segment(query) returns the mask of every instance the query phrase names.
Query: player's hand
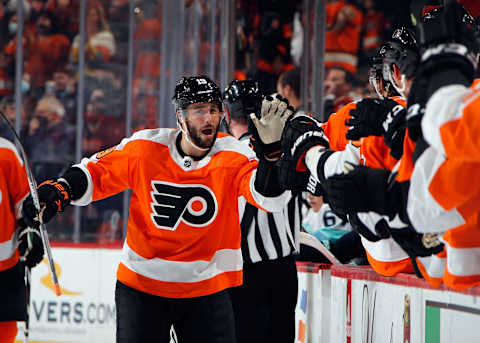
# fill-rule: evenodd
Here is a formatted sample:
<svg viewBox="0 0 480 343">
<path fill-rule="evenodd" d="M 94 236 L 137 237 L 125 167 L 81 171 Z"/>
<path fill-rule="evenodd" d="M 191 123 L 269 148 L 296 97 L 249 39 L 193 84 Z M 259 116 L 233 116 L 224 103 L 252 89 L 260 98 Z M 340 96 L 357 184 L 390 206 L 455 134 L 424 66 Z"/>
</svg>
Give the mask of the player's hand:
<svg viewBox="0 0 480 343">
<path fill-rule="evenodd" d="M 259 119 L 254 113 L 250 113 L 250 117 L 257 130 L 259 136 L 264 144 L 269 144 L 280 141 L 283 129 L 287 120 L 294 113 L 293 108 L 289 106 L 288 100 L 276 94 L 275 98 L 268 96 L 262 101 L 261 114 Z"/>
<path fill-rule="evenodd" d="M 406 128 L 407 124 L 406 117 L 407 112 L 406 108 L 401 105 L 397 105 L 389 112 L 385 120 L 382 124 L 384 132 L 383 134 L 385 143 L 390 149 L 390 153 L 395 159 L 399 160 L 403 154 L 403 145 Z"/>
<path fill-rule="evenodd" d="M 413 228 L 407 226 L 407 227 L 399 229 L 393 228 L 390 229 L 391 236 L 410 257 L 424 257 L 433 255 L 438 253 L 442 251 L 444 244 L 439 240 L 439 236 L 436 234 L 425 234 L 416 232 Z"/>
<path fill-rule="evenodd" d="M 69 186 L 66 182 L 54 180 L 47 180 L 40 184 L 37 190 L 41 208 L 40 214 L 37 210 L 30 195 L 24 200 L 22 210 L 23 220 L 27 226 L 34 227 L 38 227 L 40 223 L 47 223 L 59 212 L 63 212 L 66 206 L 70 205 L 71 195 L 71 191 Z"/>
<path fill-rule="evenodd" d="M 388 225 L 385 219 L 383 218 L 376 223 L 374 228 L 374 232 L 368 227 L 364 224 L 358 215 L 358 213 L 352 213 L 348 215 L 348 220 L 351 225 L 353 230 L 369 241 L 376 242 L 382 239 L 389 238 L 390 236 Z"/>
<path fill-rule="evenodd" d="M 355 166 L 350 165 L 351 170 L 347 173 L 334 175 L 328 178 L 325 183 L 329 203 L 334 211 L 344 215 L 352 213 L 373 211 L 382 214 L 387 213 L 387 200 L 386 195 L 390 170 L 374 169 L 359 165 Z"/>
<path fill-rule="evenodd" d="M 319 122 L 309 115 L 300 114 L 290 118 L 286 125 L 282 135 L 282 157 L 280 163 L 280 174 L 279 178 L 282 185 L 285 189 L 305 191 L 307 190 L 314 195 L 318 195 L 323 193 L 321 186 L 314 178 L 310 176 L 310 172 L 307 168 L 304 161 L 306 152 L 312 147 L 318 145 L 328 148 L 328 141 Z"/>
<path fill-rule="evenodd" d="M 282 146 L 283 156 L 292 158 L 298 171 L 303 171 L 307 170 L 304 160 L 306 152 L 312 147 L 318 145 L 327 148 L 329 147 L 328 139 L 325 135 L 320 123 L 310 115 L 299 114 L 293 117 L 288 121 L 282 135 Z"/>
<path fill-rule="evenodd" d="M 254 113 L 250 113 L 250 119 L 254 126 L 251 131 L 252 143 L 256 152 L 261 149 L 263 155 L 267 157 L 267 159 L 278 159 L 280 156 L 280 141 L 285 123 L 294 112 L 293 108 L 289 105 L 288 100 L 276 94 L 276 97 L 266 96 L 262 103 L 259 119 Z M 257 146 L 261 144 L 264 146 L 259 146 L 260 149 L 255 149 L 255 143 Z"/>
<path fill-rule="evenodd" d="M 388 113 L 399 104 L 390 99 L 372 99 L 368 98 L 360 101 L 356 104 L 356 108 L 351 110 L 349 114 L 350 114 L 352 118 L 346 121 L 346 125 L 350 126 L 349 130 L 347 131 L 346 138 L 350 140 L 358 140 L 363 137 L 374 136 L 379 136 L 383 135 L 384 131 L 382 124 L 386 120 Z"/>
<path fill-rule="evenodd" d="M 21 258 L 24 262 L 27 267 L 32 268 L 39 264 L 43 259 L 44 251 L 43 244 L 39 230 L 39 228 L 34 228 L 26 227 L 26 225 L 21 219 L 19 222 L 21 228 L 18 235 L 19 245 L 18 247 Z"/>
</svg>

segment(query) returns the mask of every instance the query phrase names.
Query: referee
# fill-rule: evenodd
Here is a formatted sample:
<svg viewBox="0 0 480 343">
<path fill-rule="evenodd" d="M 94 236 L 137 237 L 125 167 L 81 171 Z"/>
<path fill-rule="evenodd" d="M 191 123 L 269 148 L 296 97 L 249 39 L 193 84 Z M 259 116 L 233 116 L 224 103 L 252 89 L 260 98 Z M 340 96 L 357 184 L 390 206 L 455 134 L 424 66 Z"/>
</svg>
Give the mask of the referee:
<svg viewBox="0 0 480 343">
<path fill-rule="evenodd" d="M 242 286 L 231 289 L 232 301 L 235 315 L 237 342 L 242 343 L 270 342 L 283 343 L 293 343 L 295 339 L 295 309 L 297 300 L 298 284 L 297 272 L 294 255 L 298 253 L 299 247 L 299 235 L 301 222 L 300 201 L 300 196 L 293 196 L 284 211 L 276 213 L 269 213 L 259 210 L 247 203 L 243 197 L 239 198 L 239 215 L 241 219 L 242 241 L 241 245 L 244 262 Z M 242 81 L 231 81 L 225 92 L 224 97 L 227 109 L 227 121 L 230 132 L 236 138 L 249 145 L 248 118 L 249 113 L 259 113 L 262 101 L 257 82 L 252 80 Z"/>
</svg>

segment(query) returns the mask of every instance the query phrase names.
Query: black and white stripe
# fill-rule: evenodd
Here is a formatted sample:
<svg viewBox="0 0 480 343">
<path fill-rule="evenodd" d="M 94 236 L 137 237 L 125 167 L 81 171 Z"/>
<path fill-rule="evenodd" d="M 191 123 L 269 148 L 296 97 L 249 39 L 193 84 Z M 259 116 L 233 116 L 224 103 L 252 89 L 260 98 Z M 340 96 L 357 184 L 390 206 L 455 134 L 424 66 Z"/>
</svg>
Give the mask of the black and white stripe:
<svg viewBox="0 0 480 343">
<path fill-rule="evenodd" d="M 242 239 L 242 253 L 245 264 L 275 259 L 299 253 L 299 236 L 301 221 L 301 216 L 300 209 L 301 203 L 298 196 L 294 196 L 287 205 L 281 212 L 273 213 L 265 212 L 246 202 L 243 197 L 239 199 L 239 208 L 241 221 Z"/>
<path fill-rule="evenodd" d="M 242 240 L 241 245 L 244 262 L 246 264 L 276 259 L 299 253 L 299 242 L 301 222 L 302 217 L 301 212 L 301 194 L 294 195 L 285 208 L 280 212 L 270 213 L 260 210 L 246 201 L 243 197 L 239 198 L 239 213 L 242 235 Z"/>
</svg>

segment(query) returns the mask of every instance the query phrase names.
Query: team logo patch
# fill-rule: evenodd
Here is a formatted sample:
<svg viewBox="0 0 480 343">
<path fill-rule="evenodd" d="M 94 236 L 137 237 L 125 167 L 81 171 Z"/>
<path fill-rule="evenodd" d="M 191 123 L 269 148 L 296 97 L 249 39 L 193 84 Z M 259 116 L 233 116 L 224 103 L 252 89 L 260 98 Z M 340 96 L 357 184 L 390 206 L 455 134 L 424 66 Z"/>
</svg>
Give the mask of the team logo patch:
<svg viewBox="0 0 480 343">
<path fill-rule="evenodd" d="M 111 153 L 115 150 L 116 146 L 114 146 L 107 149 L 97 153 L 95 157 L 97 158 L 95 159 L 100 159 L 106 156 Z"/>
<path fill-rule="evenodd" d="M 190 226 L 197 227 L 202 227 L 210 224 L 216 217 L 218 210 L 218 205 L 214 194 L 211 189 L 203 185 L 187 185 L 156 181 L 152 181 L 152 201 L 151 205 L 152 211 L 151 217 L 154 225 L 161 229 L 175 231 L 181 221 Z"/>
</svg>

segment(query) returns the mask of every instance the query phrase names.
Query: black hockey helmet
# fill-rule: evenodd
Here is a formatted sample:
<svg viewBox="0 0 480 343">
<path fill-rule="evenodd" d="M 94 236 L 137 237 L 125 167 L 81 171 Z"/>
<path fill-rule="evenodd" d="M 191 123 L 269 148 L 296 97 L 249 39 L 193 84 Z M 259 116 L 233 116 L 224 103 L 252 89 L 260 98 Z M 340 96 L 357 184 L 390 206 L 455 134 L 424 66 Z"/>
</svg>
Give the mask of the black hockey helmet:
<svg viewBox="0 0 480 343">
<path fill-rule="evenodd" d="M 400 72 L 408 78 L 411 78 L 414 74 L 419 57 L 419 51 L 415 35 L 412 30 L 405 27 L 400 28 L 395 30 L 391 37 L 380 49 L 379 54 L 383 59 L 383 68 L 384 78 L 388 80 L 389 78 L 388 73 L 392 72 L 391 67 L 392 64 L 397 65 L 400 70 Z"/>
<path fill-rule="evenodd" d="M 253 80 L 244 80 L 246 81 L 233 80 L 226 88 L 223 94 L 223 98 L 226 105 L 227 111 L 230 118 L 248 117 L 251 112 L 259 115 L 261 107 L 262 95 L 259 89 L 258 82 Z"/>
<path fill-rule="evenodd" d="M 391 82 L 383 77 L 383 65 L 384 61 L 380 54 L 380 49 L 372 59 L 371 67 L 370 67 L 368 75 L 368 79 L 370 84 L 380 98 L 384 98 L 384 93 L 388 97 L 400 95 L 398 93 L 392 85 Z"/>
<path fill-rule="evenodd" d="M 474 54 L 480 53 L 480 18 L 475 19 L 463 5 L 459 2 L 454 1 L 446 6 L 441 5 L 433 6 L 425 6 L 422 11 L 421 18 L 421 23 L 434 22 L 438 25 L 437 29 L 438 35 L 441 39 L 439 43 L 443 43 L 446 36 L 450 35 L 452 40 L 460 43 L 464 45 Z M 430 44 L 435 43 L 435 37 L 425 37 L 422 23 L 419 26 L 419 40 L 422 41 L 428 40 Z"/>
<path fill-rule="evenodd" d="M 176 111 L 186 109 L 188 105 L 203 102 L 216 102 L 220 111 L 223 112 L 222 96 L 219 88 L 216 83 L 212 81 L 209 77 L 202 75 L 199 76 L 183 77 L 177 81 L 174 94 L 172 101 L 175 106 Z"/>
</svg>

